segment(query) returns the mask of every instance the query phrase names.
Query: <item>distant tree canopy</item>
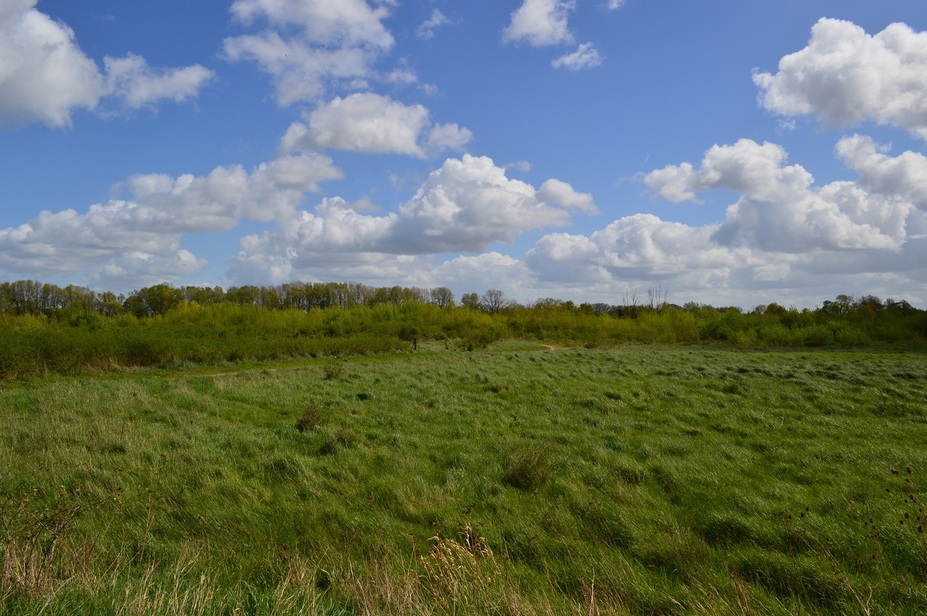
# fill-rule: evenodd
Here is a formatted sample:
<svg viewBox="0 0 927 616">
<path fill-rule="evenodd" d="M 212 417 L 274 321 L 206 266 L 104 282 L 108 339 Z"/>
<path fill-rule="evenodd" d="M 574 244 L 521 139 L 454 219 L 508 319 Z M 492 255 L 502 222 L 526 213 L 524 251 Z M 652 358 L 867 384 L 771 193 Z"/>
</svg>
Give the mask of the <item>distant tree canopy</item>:
<svg viewBox="0 0 927 616">
<path fill-rule="evenodd" d="M 219 304 L 250 305 L 273 309 L 321 310 L 362 306 L 401 305 L 410 303 L 431 304 L 443 308 L 457 307 L 454 294 L 448 287 L 423 288 L 394 286 L 374 287 L 358 283 L 326 282 L 297 282 L 268 286 L 243 285 L 228 288 L 203 286 L 175 286 L 165 283 L 139 289 L 126 296 L 108 292 L 96 292 L 86 287 L 71 285 L 64 287 L 32 280 L 0 283 L 0 314 L 25 315 L 69 315 L 82 312 L 94 312 L 104 316 L 131 314 L 140 318 L 163 315 L 183 304 L 212 305 Z M 631 304 L 583 303 L 578 306 L 572 302 L 550 297 L 537 300 L 529 306 L 521 306 L 497 289 L 462 294 L 459 306 L 492 314 L 516 310 L 554 310 L 633 318 L 643 313 L 671 309 L 695 314 L 743 312 L 739 307 L 718 307 L 690 302 L 678 307 L 667 302 L 668 293 L 659 286 L 648 291 L 648 301 L 645 305 L 632 300 Z M 810 314 L 872 318 L 885 314 L 905 316 L 925 314 L 905 300 L 881 299 L 870 294 L 858 297 L 842 294 L 813 310 L 799 310 L 774 303 L 755 306 L 749 314 L 788 319 L 789 315 L 805 315 Z"/>
<path fill-rule="evenodd" d="M 736 307 L 718 307 L 690 302 L 681 307 L 665 302 L 666 292 L 653 292 L 643 304 L 581 303 L 545 297 L 526 307 L 513 301 L 498 289 L 463 294 L 458 306 L 449 288 L 374 287 L 353 283 L 291 283 L 273 286 L 201 287 L 160 284 L 136 290 L 126 296 L 71 285 L 64 287 L 32 281 L 0 282 L 0 381 L 51 373 L 76 373 L 119 366 L 152 366 L 177 362 L 208 362 L 416 350 L 425 340 L 443 340 L 465 350 L 486 347 L 503 338 L 557 342 L 565 345 L 604 346 L 628 343 L 709 343 L 743 347 L 844 347 L 886 343 L 927 344 L 927 313 L 902 300 L 841 295 L 818 308 L 800 310 L 773 302 L 746 312 Z"/>
<path fill-rule="evenodd" d="M 737 307 L 718 307 L 690 302 L 680 307 L 667 302 L 667 292 L 658 286 L 648 293 L 648 302 L 640 303 L 631 295 L 632 304 L 576 303 L 548 297 L 523 307 L 497 289 L 462 294 L 458 305 L 450 288 L 374 287 L 358 283 L 322 282 L 295 282 L 270 286 L 209 287 L 175 286 L 164 283 L 142 288 L 124 296 L 71 285 L 65 287 L 29 280 L 0 283 L 0 315 L 30 315 L 73 324 L 98 323 L 101 318 L 127 316 L 142 319 L 162 317 L 193 307 L 225 306 L 264 310 L 308 312 L 387 307 L 403 311 L 398 318 L 402 339 L 417 340 L 443 328 L 443 336 L 453 336 L 461 319 L 472 319 L 475 312 L 493 319 L 482 323 L 482 336 L 494 339 L 507 335 L 534 338 L 551 337 L 606 344 L 618 341 L 660 342 L 713 341 L 742 345 L 809 346 L 864 344 L 868 342 L 927 339 L 927 313 L 904 300 L 882 299 L 869 294 L 857 298 L 842 294 L 813 310 L 801 310 L 776 303 L 757 306 L 747 312 Z M 445 313 L 424 317 L 419 307 L 430 307 Z M 344 327 L 332 324 L 327 331 L 334 336 Z M 635 327 L 615 320 L 636 322 Z"/>
</svg>

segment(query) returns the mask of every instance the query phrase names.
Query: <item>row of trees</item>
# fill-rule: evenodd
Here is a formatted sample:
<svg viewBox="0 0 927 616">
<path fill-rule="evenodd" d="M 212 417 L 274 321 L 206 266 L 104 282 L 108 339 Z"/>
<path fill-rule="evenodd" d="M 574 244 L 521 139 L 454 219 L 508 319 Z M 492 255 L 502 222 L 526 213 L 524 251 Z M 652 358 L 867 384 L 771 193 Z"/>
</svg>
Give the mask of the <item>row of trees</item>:
<svg viewBox="0 0 927 616">
<path fill-rule="evenodd" d="M 204 288 L 155 285 L 123 297 L 95 293 L 80 287 L 57 287 L 35 283 L 1 283 L 0 294 L 0 380 L 121 367 L 168 365 L 178 362 L 209 363 L 289 357 L 375 353 L 416 348 L 420 340 L 445 340 L 448 348 L 475 349 L 507 337 L 571 345 L 604 346 L 626 343 L 718 343 L 733 346 L 764 347 L 858 346 L 884 342 L 923 344 L 927 341 L 927 312 L 900 301 L 840 296 L 814 310 L 798 310 L 771 303 L 748 311 L 697 304 L 677 306 L 662 302 L 639 305 L 580 304 L 549 298 L 524 306 L 510 301 L 500 290 L 465 294 L 458 305 L 448 289 L 373 288 L 339 283 L 292 284 L 275 287 Z"/>
<path fill-rule="evenodd" d="M 93 312 L 107 316 L 129 313 L 139 317 L 162 315 L 187 302 L 205 306 L 223 303 L 260 306 L 273 309 L 296 309 L 307 311 L 312 309 L 349 308 L 357 306 L 400 305 L 410 302 L 431 303 L 441 307 L 451 307 L 455 305 L 454 293 L 447 287 L 427 289 L 412 287 L 373 287 L 357 283 L 290 283 L 272 286 L 260 286 L 246 285 L 225 290 L 221 287 L 156 285 L 136 290 L 127 296 L 106 292 L 96 292 L 86 287 L 71 285 L 64 287 L 30 280 L 0 283 L 0 313 L 19 315 L 49 315 Z"/>
<path fill-rule="evenodd" d="M 127 296 L 106 292 L 96 292 L 86 287 L 73 285 L 63 287 L 31 280 L 0 283 L 0 314 L 62 316 L 89 313 L 111 316 L 130 314 L 141 318 L 164 314 L 184 304 L 210 305 L 223 304 L 258 306 L 271 309 L 293 309 L 302 310 L 383 306 L 399 306 L 410 303 L 432 304 L 441 308 L 452 308 L 458 305 L 454 293 L 447 287 L 426 288 L 394 286 L 390 287 L 374 287 L 358 283 L 298 282 L 269 286 L 244 285 L 239 287 L 175 286 L 164 283 L 136 290 Z M 577 306 L 574 302 L 550 298 L 540 299 L 527 306 L 521 306 L 498 289 L 463 294 L 459 306 L 494 314 L 520 308 L 577 310 L 581 312 L 633 318 L 645 311 L 682 310 L 693 313 L 706 310 L 742 313 L 739 307 L 715 307 L 691 302 L 681 306 L 669 304 L 667 292 L 660 287 L 648 289 L 648 300 L 641 303 L 636 295 L 626 295 L 622 304 L 584 303 Z M 839 295 L 833 300 L 826 300 L 815 312 L 833 316 L 860 315 L 874 317 L 882 313 L 912 315 L 923 312 L 904 300 L 882 299 L 871 295 L 856 298 L 849 295 Z M 785 316 L 808 312 L 773 304 L 755 306 L 749 313 Z"/>
</svg>

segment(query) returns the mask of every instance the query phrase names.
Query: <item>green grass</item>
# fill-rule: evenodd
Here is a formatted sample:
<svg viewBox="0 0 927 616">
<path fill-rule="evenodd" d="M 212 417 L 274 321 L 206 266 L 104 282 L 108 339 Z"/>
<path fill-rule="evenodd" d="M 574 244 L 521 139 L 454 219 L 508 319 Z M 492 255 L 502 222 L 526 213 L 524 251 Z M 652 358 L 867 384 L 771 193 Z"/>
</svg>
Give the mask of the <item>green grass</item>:
<svg viewBox="0 0 927 616">
<path fill-rule="evenodd" d="M 71 614 L 291 614 L 468 613 L 507 614 L 736 614 L 927 613 L 927 543 L 922 500 L 927 498 L 927 356 L 886 351 L 751 351 L 688 347 L 638 347 L 550 350 L 529 343 L 507 342 L 469 352 L 452 343 L 428 343 L 417 353 L 232 366 L 229 373 L 141 370 L 78 378 L 54 377 L 0 389 L 0 612 Z"/>
</svg>

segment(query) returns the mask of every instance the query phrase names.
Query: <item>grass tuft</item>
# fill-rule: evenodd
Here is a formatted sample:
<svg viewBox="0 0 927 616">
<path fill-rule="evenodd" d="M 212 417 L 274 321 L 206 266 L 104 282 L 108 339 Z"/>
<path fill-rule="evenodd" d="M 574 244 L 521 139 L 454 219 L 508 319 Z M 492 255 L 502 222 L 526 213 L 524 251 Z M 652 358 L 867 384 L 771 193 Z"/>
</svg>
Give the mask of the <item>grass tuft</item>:
<svg viewBox="0 0 927 616">
<path fill-rule="evenodd" d="M 549 453 L 536 445 L 522 445 L 513 447 L 506 462 L 503 479 L 506 484 L 521 490 L 535 490 L 549 483 L 553 476 L 554 468 Z"/>
<path fill-rule="evenodd" d="M 346 372 L 346 368 L 343 361 L 332 360 L 326 363 L 323 368 L 323 374 L 325 379 L 330 380 L 338 379 L 344 376 Z"/>
<path fill-rule="evenodd" d="M 307 406 L 302 414 L 297 420 L 295 424 L 296 429 L 300 432 L 306 432 L 314 430 L 326 423 L 326 414 L 318 403 L 313 402 Z"/>
</svg>

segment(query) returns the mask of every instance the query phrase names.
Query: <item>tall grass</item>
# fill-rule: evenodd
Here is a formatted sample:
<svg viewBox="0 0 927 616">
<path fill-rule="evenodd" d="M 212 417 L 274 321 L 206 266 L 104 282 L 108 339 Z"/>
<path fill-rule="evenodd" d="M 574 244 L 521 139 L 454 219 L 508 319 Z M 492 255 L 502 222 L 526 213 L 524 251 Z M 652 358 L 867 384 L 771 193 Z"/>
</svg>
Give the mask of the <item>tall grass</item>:
<svg viewBox="0 0 927 616">
<path fill-rule="evenodd" d="M 868 351 L 731 351 L 712 348 L 651 346 L 551 351 L 532 343 L 496 343 L 487 349 L 430 343 L 411 353 L 221 368 L 213 374 L 139 371 L 7 385 L 0 392 L 0 612 L 19 613 L 508 614 L 855 613 L 909 614 L 927 611 L 927 557 L 922 502 L 927 496 L 927 408 L 927 362 L 922 354 Z"/>
</svg>

